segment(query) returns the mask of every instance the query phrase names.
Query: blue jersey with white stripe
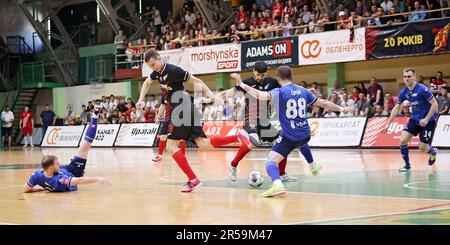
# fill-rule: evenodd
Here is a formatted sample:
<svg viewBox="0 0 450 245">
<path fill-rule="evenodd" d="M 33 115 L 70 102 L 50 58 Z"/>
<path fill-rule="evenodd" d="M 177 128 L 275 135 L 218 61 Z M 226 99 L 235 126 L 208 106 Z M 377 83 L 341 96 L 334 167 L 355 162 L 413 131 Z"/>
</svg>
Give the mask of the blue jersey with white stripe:
<svg viewBox="0 0 450 245">
<path fill-rule="evenodd" d="M 43 170 L 36 171 L 29 179 L 26 183 L 31 187 L 35 187 L 33 186 L 38 185 L 49 191 L 54 192 L 61 192 L 76 191 L 78 186 L 70 186 L 71 179 L 75 176 L 70 172 L 61 168 L 59 172 L 49 178 L 46 177 Z"/>
<path fill-rule="evenodd" d="M 412 108 L 412 114 L 411 119 L 417 122 L 425 118 L 429 111 L 431 107 L 430 101 L 433 97 L 432 92 L 424 85 L 417 82 L 412 90 L 405 86 L 400 92 L 398 99 L 398 104 L 402 104 L 406 100 L 410 101 Z M 436 112 L 431 118 L 430 121 L 436 120 L 438 116 Z"/>
<path fill-rule="evenodd" d="M 317 99 L 309 90 L 294 84 L 289 84 L 279 88 L 277 88 L 270 91 L 274 107 L 278 114 L 282 131 L 281 132 L 282 137 L 294 142 L 300 141 L 310 135 L 310 128 L 307 119 L 307 110 L 308 106 L 314 103 Z"/>
</svg>

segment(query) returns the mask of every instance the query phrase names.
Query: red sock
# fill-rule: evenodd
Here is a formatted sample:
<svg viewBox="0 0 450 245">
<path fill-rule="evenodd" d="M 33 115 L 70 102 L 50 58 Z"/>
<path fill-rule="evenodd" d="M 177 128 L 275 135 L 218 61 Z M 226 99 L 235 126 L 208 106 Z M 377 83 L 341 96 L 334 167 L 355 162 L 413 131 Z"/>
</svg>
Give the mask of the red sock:
<svg viewBox="0 0 450 245">
<path fill-rule="evenodd" d="M 239 149 L 235 157 L 232 161 L 231 164 L 233 167 L 237 167 L 241 159 L 249 152 L 250 152 L 250 148 L 247 145 L 243 144 L 242 144 Z"/>
<path fill-rule="evenodd" d="M 285 158 L 278 164 L 279 172 L 280 176 L 285 174 L 285 171 L 287 163 L 287 158 Z"/>
<path fill-rule="evenodd" d="M 192 170 L 185 156 L 180 149 L 179 151 L 178 151 L 172 155 L 173 159 L 177 162 L 178 165 L 187 176 L 189 179 L 190 180 L 196 179 L 196 176 Z"/>
<path fill-rule="evenodd" d="M 218 147 L 232 143 L 234 143 L 238 142 L 238 138 L 237 135 L 232 135 L 234 136 L 221 136 L 210 138 L 211 145 L 216 148 L 218 148 Z"/>
<path fill-rule="evenodd" d="M 164 150 L 166 147 L 166 141 L 164 141 L 160 140 L 158 148 L 158 154 L 161 155 L 162 155 Z"/>
<path fill-rule="evenodd" d="M 186 152 L 186 144 L 184 140 L 181 140 L 179 143 L 179 147 L 183 154 L 187 153 Z"/>
</svg>

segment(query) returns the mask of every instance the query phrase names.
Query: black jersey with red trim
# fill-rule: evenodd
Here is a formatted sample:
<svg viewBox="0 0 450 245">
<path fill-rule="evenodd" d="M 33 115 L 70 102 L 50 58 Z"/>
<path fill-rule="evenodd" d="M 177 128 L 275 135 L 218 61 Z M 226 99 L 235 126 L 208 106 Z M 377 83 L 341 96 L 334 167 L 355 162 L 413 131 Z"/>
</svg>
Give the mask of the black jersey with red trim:
<svg viewBox="0 0 450 245">
<path fill-rule="evenodd" d="M 166 105 L 165 120 L 170 119 L 171 112 L 173 108 L 173 104 L 171 102 L 171 97 L 175 91 L 185 91 L 184 84 L 190 79 L 191 75 L 190 73 L 177 66 L 168 63 L 164 63 L 163 67 L 160 72 L 153 71 L 150 76 L 151 79 L 159 82 L 162 92 L 162 104 Z"/>
<path fill-rule="evenodd" d="M 245 84 L 260 91 L 265 91 L 267 92 L 272 90 L 276 88 L 280 88 L 281 86 L 279 84 L 277 80 L 271 77 L 266 77 L 262 80 L 258 82 L 254 77 L 252 77 L 241 81 Z M 249 106 L 249 100 L 250 99 L 246 98 L 245 105 L 245 122 L 249 121 L 250 114 L 253 117 L 260 119 L 259 118 L 259 101 L 257 101 L 257 106 Z M 240 87 L 239 86 L 235 86 L 236 91 L 242 91 L 245 95 L 247 92 Z M 245 96 L 251 96 L 254 100 L 255 98 L 249 94 Z M 268 115 L 270 115 L 270 111 L 267 111 Z"/>
</svg>

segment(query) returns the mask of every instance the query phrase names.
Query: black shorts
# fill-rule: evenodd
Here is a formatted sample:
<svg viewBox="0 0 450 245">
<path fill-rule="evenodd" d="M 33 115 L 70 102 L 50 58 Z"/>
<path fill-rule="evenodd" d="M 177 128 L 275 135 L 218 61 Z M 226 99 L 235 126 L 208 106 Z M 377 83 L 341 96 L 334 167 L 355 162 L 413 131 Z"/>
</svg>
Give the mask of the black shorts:
<svg viewBox="0 0 450 245">
<path fill-rule="evenodd" d="M 243 128 L 248 134 L 252 134 L 256 133 L 259 136 L 260 140 L 272 142 L 278 138 L 279 136 L 279 132 L 273 125 L 269 123 L 269 124 L 264 126 L 259 122 L 255 125 L 251 125 L 247 122 L 246 122 Z"/>
<path fill-rule="evenodd" d="M 168 130 L 170 122 L 170 120 L 165 120 L 167 121 L 162 121 L 160 122 L 160 126 L 158 131 L 158 135 L 166 135 L 168 134 Z"/>
<path fill-rule="evenodd" d="M 424 127 L 420 126 L 419 123 L 414 120 L 409 119 L 407 126 L 403 129 L 414 136 L 418 135 L 419 133 L 420 142 L 427 144 L 431 144 L 433 136 L 434 131 L 436 126 L 436 120 L 431 121 Z"/>
<path fill-rule="evenodd" d="M 168 127 L 168 131 L 167 138 L 174 140 L 187 140 L 185 141 L 193 140 L 198 137 L 207 138 L 203 130 L 203 123 L 201 122 L 202 114 L 195 106 L 193 103 L 182 104 L 174 105 L 173 108 L 170 123 Z M 190 115 L 183 115 L 183 112 L 190 112 Z M 182 106 L 190 106 L 187 108 L 182 108 Z"/>
<path fill-rule="evenodd" d="M 12 136 L 12 127 L 3 127 L 1 128 L 2 136 Z"/>
</svg>

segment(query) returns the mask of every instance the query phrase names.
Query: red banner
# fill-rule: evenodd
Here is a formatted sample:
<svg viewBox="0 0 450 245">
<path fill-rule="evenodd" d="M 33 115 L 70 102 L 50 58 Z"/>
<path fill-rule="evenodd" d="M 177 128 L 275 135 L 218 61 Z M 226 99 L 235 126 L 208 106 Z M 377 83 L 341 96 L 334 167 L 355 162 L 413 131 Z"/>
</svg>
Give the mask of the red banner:
<svg viewBox="0 0 450 245">
<path fill-rule="evenodd" d="M 387 117 L 376 117 L 374 118 L 370 118 L 367 124 L 362 143 L 362 147 L 399 147 L 400 143 L 400 136 L 402 132 L 408 121 L 408 117 L 396 117 L 395 119 L 389 128 L 387 134 L 382 134 L 382 131 L 385 127 L 387 123 L 388 119 Z M 411 139 L 408 146 L 417 147 L 419 143 L 419 135 Z"/>
<path fill-rule="evenodd" d="M 210 137 L 223 136 L 230 136 L 238 134 L 238 130 L 243 128 L 243 123 L 240 121 L 207 121 L 209 122 L 205 122 L 203 126 L 203 130 L 208 138 Z M 226 146 L 238 146 L 241 144 L 239 143 L 234 143 Z"/>
</svg>

